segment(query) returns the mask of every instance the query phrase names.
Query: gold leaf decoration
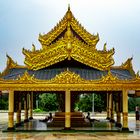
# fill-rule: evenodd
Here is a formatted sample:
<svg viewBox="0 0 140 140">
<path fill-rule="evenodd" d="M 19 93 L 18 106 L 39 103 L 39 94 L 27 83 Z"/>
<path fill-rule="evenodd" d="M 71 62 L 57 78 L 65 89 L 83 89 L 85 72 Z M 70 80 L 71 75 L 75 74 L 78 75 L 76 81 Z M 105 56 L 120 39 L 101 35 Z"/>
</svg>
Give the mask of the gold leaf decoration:
<svg viewBox="0 0 140 140">
<path fill-rule="evenodd" d="M 114 49 L 113 49 L 109 51 L 98 51 L 94 48 L 92 48 L 88 45 L 82 42 L 73 36 L 71 40 L 67 40 L 67 38 L 65 37 L 63 38 L 62 38 L 55 43 L 50 45 L 48 48 L 42 49 L 39 51 L 33 52 L 29 52 L 27 53 L 27 50 L 24 49 L 24 54 L 27 54 L 28 54 L 24 62 L 28 67 L 30 69 L 36 70 L 47 67 L 49 66 L 57 63 L 71 57 L 75 60 L 91 67 L 96 68 L 100 70 L 106 70 L 115 63 L 112 57 L 112 56 L 114 53 Z M 71 46 L 70 51 L 67 47 L 67 44 L 69 44 L 69 42 Z M 28 55 L 31 55 L 30 58 Z"/>
<path fill-rule="evenodd" d="M 96 45 L 99 40 L 99 35 L 92 35 L 84 29 L 82 25 L 77 21 L 70 10 L 70 8 L 68 8 L 68 10 L 65 15 L 63 19 L 47 34 L 43 35 L 39 34 L 39 40 L 42 44 L 42 48 L 40 50 L 36 50 L 34 44 L 31 51 L 23 48 L 23 54 L 25 55 L 25 59 L 24 63 L 29 67 L 27 68 L 34 70 L 38 70 L 49 66 L 57 63 L 66 59 L 71 60 L 71 57 L 77 61 L 94 68 L 96 68 L 100 70 L 108 70 L 114 63 L 114 61 L 112 57 L 114 53 L 114 49 L 113 49 L 109 51 L 105 50 L 99 51 L 96 49 Z"/>
<path fill-rule="evenodd" d="M 9 69 L 13 68 L 17 68 L 15 67 L 20 66 L 15 62 L 14 62 L 12 58 L 8 55 L 6 55 L 7 57 L 7 65 Z"/>
<path fill-rule="evenodd" d="M 110 72 L 112 71 L 109 70 L 107 75 L 106 76 L 102 76 L 102 77 L 101 81 L 100 79 L 101 83 L 120 83 L 121 80 L 120 80 L 115 76 Z M 123 83 L 123 80 L 122 81 Z"/>
<path fill-rule="evenodd" d="M 83 84 L 88 83 L 88 81 L 87 81 L 84 79 L 83 79 L 78 75 L 70 71 L 64 71 L 66 72 L 62 72 L 62 73 L 58 75 L 54 78 L 49 81 L 48 82 L 48 83 L 52 83 L 53 85 L 53 83 L 60 84 L 80 84 L 78 83 Z"/>
<path fill-rule="evenodd" d="M 130 70 L 132 67 L 132 58 L 133 60 L 132 56 L 130 59 L 129 57 L 125 63 L 122 63 L 121 67 L 124 69 L 126 69 Z"/>
<path fill-rule="evenodd" d="M 23 75 L 18 77 L 16 80 L 16 83 L 36 83 L 37 81 L 36 77 L 35 79 L 34 76 L 35 75 L 30 75 L 26 70 Z"/>
</svg>

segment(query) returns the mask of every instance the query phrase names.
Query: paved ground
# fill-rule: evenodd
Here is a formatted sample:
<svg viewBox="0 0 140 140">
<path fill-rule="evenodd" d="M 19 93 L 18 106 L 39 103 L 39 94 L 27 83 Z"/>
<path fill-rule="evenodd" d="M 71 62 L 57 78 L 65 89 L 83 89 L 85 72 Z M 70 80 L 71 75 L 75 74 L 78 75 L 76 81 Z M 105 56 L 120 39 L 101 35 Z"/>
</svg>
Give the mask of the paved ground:
<svg viewBox="0 0 140 140">
<path fill-rule="evenodd" d="M 110 140 L 140 140 L 140 121 L 138 121 L 136 122 L 134 117 L 129 117 L 129 128 L 135 132 L 133 133 L 127 133 L 109 132 L 95 133 L 97 132 L 91 133 L 63 133 L 55 132 L 51 133 L 45 132 L 21 133 L 9 133 L 11 132 L 6 133 L 2 133 L 2 128 L 4 128 L 7 124 L 7 122 L 8 118 L 7 113 L 0 113 L 0 140 L 103 140 L 101 139 Z M 101 115 L 96 115 L 97 120 L 100 117 L 102 119 L 106 118 L 105 117 Z M 42 116 L 35 116 L 33 117 L 37 119 L 40 118 L 44 118 L 44 116 L 40 115 Z M 22 118 L 24 117 L 23 115 Z"/>
</svg>

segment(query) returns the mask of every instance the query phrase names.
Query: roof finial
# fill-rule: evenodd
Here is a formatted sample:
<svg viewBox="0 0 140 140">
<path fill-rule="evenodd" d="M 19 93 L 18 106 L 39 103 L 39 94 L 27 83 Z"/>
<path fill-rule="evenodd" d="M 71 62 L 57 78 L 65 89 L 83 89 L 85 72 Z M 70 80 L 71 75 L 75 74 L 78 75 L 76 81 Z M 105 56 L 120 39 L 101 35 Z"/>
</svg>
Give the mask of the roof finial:
<svg viewBox="0 0 140 140">
<path fill-rule="evenodd" d="M 72 15 L 71 11 L 70 10 L 70 4 L 68 4 L 68 8 L 67 15 L 67 20 L 70 21 L 71 21 Z"/>
<path fill-rule="evenodd" d="M 70 11 L 70 4 L 68 4 L 68 11 Z"/>
</svg>

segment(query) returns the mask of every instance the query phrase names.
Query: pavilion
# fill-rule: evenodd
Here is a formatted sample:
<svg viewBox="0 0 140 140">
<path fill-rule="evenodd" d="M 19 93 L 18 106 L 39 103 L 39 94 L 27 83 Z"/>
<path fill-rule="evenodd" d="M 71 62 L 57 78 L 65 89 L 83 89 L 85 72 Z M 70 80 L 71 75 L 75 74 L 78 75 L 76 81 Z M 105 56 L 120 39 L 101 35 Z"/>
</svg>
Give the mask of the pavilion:
<svg viewBox="0 0 140 140">
<path fill-rule="evenodd" d="M 49 92 L 62 93 L 64 96 L 64 105 L 63 116 L 65 117 L 64 122 L 64 128 L 69 130 L 72 126 L 72 114 L 74 114 L 72 106 L 72 100 L 74 103 L 74 94 L 81 92 L 85 92 L 105 94 L 107 95 L 107 118 L 114 120 L 114 100 L 115 98 L 116 113 L 117 119 L 116 121 L 119 125 L 121 122 L 121 112 L 123 117 L 122 126 L 122 130 L 128 130 L 128 94 L 132 93 L 139 97 L 140 85 L 140 76 L 134 72 L 132 64 L 132 58 L 130 58 L 120 66 L 113 66 L 114 62 L 113 56 L 115 52 L 114 48 L 107 50 L 107 46 L 105 43 L 102 50 L 97 50 L 96 46 L 99 40 L 99 35 L 93 35 L 88 32 L 84 28 L 77 20 L 74 16 L 69 7 L 68 6 L 68 10 L 64 16 L 59 22 L 51 31 L 46 34 L 40 34 L 38 39 L 41 44 L 42 48 L 40 50 L 36 50 L 34 43 L 32 46 L 32 50 L 28 50 L 24 48 L 22 51 L 25 56 L 25 61 L 24 59 L 25 66 L 18 65 L 11 57 L 7 55 L 7 66 L 4 71 L 0 75 L 0 91 L 9 91 L 9 112 L 8 129 L 10 130 L 14 129 L 14 111 L 17 115 L 16 120 L 16 124 L 21 124 L 21 101 L 24 100 L 25 120 L 26 121 L 33 118 L 33 95 L 38 93 Z"/>
</svg>

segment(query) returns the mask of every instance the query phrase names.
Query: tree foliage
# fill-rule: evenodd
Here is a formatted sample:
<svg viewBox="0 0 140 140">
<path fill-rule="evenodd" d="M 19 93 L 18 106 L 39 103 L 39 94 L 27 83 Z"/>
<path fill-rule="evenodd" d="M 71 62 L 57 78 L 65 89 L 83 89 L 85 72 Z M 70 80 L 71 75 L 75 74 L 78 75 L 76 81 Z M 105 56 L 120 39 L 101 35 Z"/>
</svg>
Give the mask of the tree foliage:
<svg viewBox="0 0 140 140">
<path fill-rule="evenodd" d="M 40 95 L 39 96 L 39 106 L 42 110 L 47 111 L 56 111 L 58 108 L 58 104 L 56 96 L 56 94 L 49 93 L 45 93 Z"/>
<path fill-rule="evenodd" d="M 82 94 L 80 97 L 80 99 L 78 103 L 77 104 L 77 105 L 79 109 L 80 110 L 84 112 L 92 111 L 93 96 L 93 94 Z M 94 111 L 99 112 L 100 112 L 104 110 L 104 105 L 105 107 L 104 103 L 104 99 L 103 101 L 100 94 L 94 94 Z"/>
<path fill-rule="evenodd" d="M 138 105 L 140 108 L 140 98 L 137 98 L 129 97 L 128 102 L 128 108 L 129 112 L 134 112 L 135 110 L 136 105 Z"/>
<path fill-rule="evenodd" d="M 3 110 L 7 110 L 8 108 L 8 95 L 6 94 L 7 95 L 2 95 L 1 93 L 0 98 L 0 109 Z"/>
</svg>

